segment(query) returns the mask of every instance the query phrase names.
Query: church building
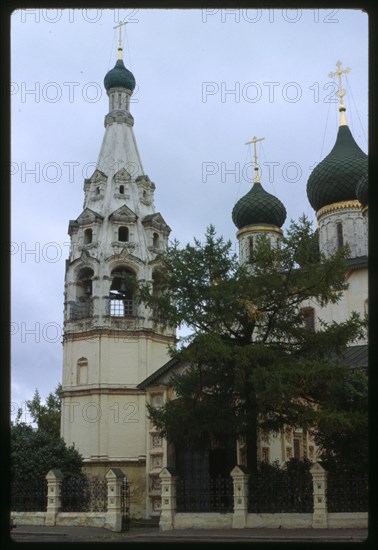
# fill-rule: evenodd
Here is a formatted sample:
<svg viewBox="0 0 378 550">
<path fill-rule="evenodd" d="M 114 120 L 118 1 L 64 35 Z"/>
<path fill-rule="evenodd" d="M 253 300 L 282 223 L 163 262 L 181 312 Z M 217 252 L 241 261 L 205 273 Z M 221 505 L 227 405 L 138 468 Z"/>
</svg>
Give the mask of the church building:
<svg viewBox="0 0 378 550">
<path fill-rule="evenodd" d="M 146 402 L 158 406 L 173 396 L 169 381 L 173 372 L 182 367 L 169 358 L 168 347 L 176 342 L 175 332 L 164 330 L 154 324 L 151 312 L 135 300 L 136 281 L 147 282 L 153 288 L 158 266 L 157 255 L 166 248 L 171 230 L 161 213 L 155 211 L 154 201 L 155 185 L 144 171 L 133 130 L 134 120 L 130 110 L 130 99 L 136 84 L 134 76 L 124 65 L 120 40 L 116 65 L 105 75 L 104 84 L 109 100 L 109 110 L 104 119 L 105 131 L 94 174 L 84 181 L 84 205 L 79 217 L 69 222 L 70 250 L 66 263 L 64 305 L 64 344 L 61 434 L 68 446 L 74 444 L 84 458 L 84 469 L 87 474 L 102 476 L 112 467 L 121 468 L 131 483 L 133 506 L 132 515 L 139 517 L 159 516 L 161 503 L 159 476 L 161 469 L 174 461 L 174 450 L 156 431 L 147 415 Z M 340 125 L 333 150 L 314 169 L 308 181 L 307 192 L 309 201 L 317 215 L 320 248 L 326 255 L 348 242 L 351 251 L 347 276 L 349 285 L 340 302 L 322 309 L 314 303 L 303 304 L 310 329 L 316 330 L 320 318 L 325 321 L 344 321 L 354 310 L 364 316 L 368 308 L 367 241 L 367 156 L 357 145 L 346 122 L 341 82 L 342 68 L 338 63 Z M 246 262 L 258 236 L 265 233 L 274 245 L 280 240 L 287 211 L 280 200 L 265 191 L 259 177 L 256 152 L 257 137 L 252 139 L 255 151 L 255 177 L 252 189 L 235 204 L 231 216 L 236 226 L 240 261 Z M 258 447 L 259 460 L 284 462 L 291 457 L 316 459 L 316 447 L 307 433 L 288 431 L 275 437 L 262 433 Z M 367 366 L 367 344 L 359 342 L 348 350 L 348 359 L 353 365 Z M 243 464 L 243 447 L 237 444 L 237 464 Z"/>
</svg>

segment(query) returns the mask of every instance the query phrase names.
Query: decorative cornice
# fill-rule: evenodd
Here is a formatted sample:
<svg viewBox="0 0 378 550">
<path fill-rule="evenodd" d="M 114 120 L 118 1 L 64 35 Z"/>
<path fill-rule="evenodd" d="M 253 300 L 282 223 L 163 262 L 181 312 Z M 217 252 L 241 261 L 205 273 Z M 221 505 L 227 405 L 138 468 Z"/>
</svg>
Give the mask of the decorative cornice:
<svg viewBox="0 0 378 550">
<path fill-rule="evenodd" d="M 358 209 L 360 212 L 361 206 L 358 200 L 347 200 L 349 201 L 344 201 L 330 204 L 323 207 L 317 211 L 316 215 L 318 220 L 325 215 L 334 212 L 341 210 L 353 210 Z"/>
<path fill-rule="evenodd" d="M 278 227 L 277 226 L 263 225 L 250 225 L 239 230 L 236 235 L 238 239 L 241 235 L 242 235 L 249 232 L 254 232 L 258 231 L 271 232 L 277 233 L 281 236 L 283 235 L 283 231 Z"/>
</svg>

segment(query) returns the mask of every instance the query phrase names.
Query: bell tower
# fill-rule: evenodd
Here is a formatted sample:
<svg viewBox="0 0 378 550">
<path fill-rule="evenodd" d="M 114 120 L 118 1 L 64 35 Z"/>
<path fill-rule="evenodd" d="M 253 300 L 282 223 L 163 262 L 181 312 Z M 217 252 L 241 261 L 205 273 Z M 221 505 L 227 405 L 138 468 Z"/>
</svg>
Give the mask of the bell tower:
<svg viewBox="0 0 378 550">
<path fill-rule="evenodd" d="M 143 169 L 133 129 L 134 119 L 130 112 L 130 98 L 136 85 L 134 75 L 125 67 L 122 57 L 122 44 L 120 39 L 117 64 L 105 75 L 104 84 L 109 100 L 109 111 L 105 118 L 105 132 L 95 171 L 90 178 L 84 180 L 84 204 L 82 213 L 74 220 L 70 220 L 68 231 L 71 241 L 69 256 L 66 262 L 64 303 L 64 353 L 61 434 L 69 446 L 74 443 L 84 458 L 86 471 L 103 475 L 111 467 L 121 467 L 138 490 L 145 493 L 145 471 L 147 422 L 144 391 L 137 389 L 137 385 L 169 360 L 168 345 L 175 342 L 175 333 L 164 331 L 154 323 L 152 313 L 136 300 L 136 281 L 143 281 L 153 285 L 158 268 L 157 255 L 165 249 L 171 230 L 160 213 L 155 212 L 154 201 L 155 186 Z"/>
</svg>

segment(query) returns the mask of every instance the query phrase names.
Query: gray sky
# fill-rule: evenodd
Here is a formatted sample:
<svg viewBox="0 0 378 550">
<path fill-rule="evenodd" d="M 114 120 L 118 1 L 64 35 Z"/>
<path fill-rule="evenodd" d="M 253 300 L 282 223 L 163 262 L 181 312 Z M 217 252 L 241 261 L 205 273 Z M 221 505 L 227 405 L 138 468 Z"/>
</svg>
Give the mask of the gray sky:
<svg viewBox="0 0 378 550">
<path fill-rule="evenodd" d="M 230 216 L 234 203 L 252 187 L 251 150 L 244 144 L 255 135 L 266 138 L 258 148 L 262 184 L 267 191 L 279 197 L 288 211 L 287 223 L 303 214 L 316 220 L 306 197 L 306 182 L 313 167 L 332 149 L 338 126 L 335 80 L 328 77 L 338 60 L 352 69 L 344 85 L 347 121 L 358 144 L 367 153 L 368 110 L 368 16 L 359 10 L 131 10 L 79 10 L 19 10 L 12 17 L 12 273 L 12 417 L 38 386 L 43 399 L 61 380 L 64 270 L 69 240 L 67 233 L 69 219 L 76 219 L 83 209 L 83 179 L 92 175 L 104 133 L 104 117 L 108 111 L 108 99 L 102 83 L 105 74 L 116 62 L 117 35 L 113 28 L 121 19 L 127 21 L 124 61 L 136 78 L 137 87 L 132 98 L 131 111 L 135 120 L 134 129 L 144 169 L 156 186 L 155 205 L 172 229 L 171 237 L 185 244 L 195 236 L 201 237 L 210 223 L 236 247 L 236 229 Z"/>
</svg>

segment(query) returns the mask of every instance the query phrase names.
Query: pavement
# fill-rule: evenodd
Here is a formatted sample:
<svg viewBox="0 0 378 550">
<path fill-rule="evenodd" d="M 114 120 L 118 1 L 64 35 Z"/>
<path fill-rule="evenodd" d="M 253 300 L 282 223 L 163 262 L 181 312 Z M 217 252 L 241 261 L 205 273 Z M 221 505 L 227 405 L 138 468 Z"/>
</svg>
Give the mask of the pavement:
<svg viewBox="0 0 378 550">
<path fill-rule="evenodd" d="M 40 543 L 59 542 L 65 543 L 78 542 L 107 543 L 111 542 L 146 543 L 217 543 L 221 542 L 240 543 L 257 543 L 262 542 L 289 543 L 305 543 L 309 542 L 326 543 L 360 543 L 368 539 L 368 529 L 266 529 L 262 528 L 248 529 L 216 529 L 185 529 L 160 532 L 157 528 L 131 528 L 128 532 L 116 533 L 103 528 L 90 527 L 60 526 L 53 527 L 39 526 L 17 526 L 11 530 L 10 535 L 12 541 L 19 543 L 27 543 L 36 542 Z"/>
</svg>

